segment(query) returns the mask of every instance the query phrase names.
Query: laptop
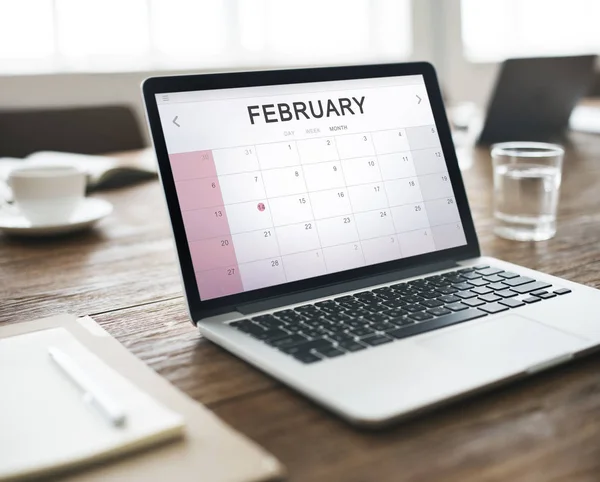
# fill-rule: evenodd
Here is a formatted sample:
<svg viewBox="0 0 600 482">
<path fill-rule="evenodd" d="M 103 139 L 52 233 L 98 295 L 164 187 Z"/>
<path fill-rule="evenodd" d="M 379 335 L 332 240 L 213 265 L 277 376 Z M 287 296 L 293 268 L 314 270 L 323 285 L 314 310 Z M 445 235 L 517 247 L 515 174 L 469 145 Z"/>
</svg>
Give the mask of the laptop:
<svg viewBox="0 0 600 482">
<path fill-rule="evenodd" d="M 351 422 L 362 426 L 379 426 L 469 394 L 549 368 L 595 349 L 600 342 L 600 294 L 594 289 L 481 254 L 434 69 L 427 63 L 396 64 L 215 74 L 149 78 L 143 83 L 143 92 L 176 245 L 190 319 L 206 338 Z"/>
<path fill-rule="evenodd" d="M 569 124 L 569 118 L 576 104 L 589 90 L 593 80 L 597 55 L 583 56 L 509 59 L 503 62 L 488 107 L 486 118 L 478 140 L 481 145 L 507 141 L 554 141 L 561 140 Z"/>
</svg>

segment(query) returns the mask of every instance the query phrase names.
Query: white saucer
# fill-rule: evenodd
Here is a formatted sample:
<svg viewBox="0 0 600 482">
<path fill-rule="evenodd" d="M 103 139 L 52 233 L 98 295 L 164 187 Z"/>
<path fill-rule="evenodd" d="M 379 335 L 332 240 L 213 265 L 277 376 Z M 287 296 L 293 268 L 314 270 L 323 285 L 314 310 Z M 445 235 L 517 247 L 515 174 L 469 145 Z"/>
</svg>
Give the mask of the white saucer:
<svg viewBox="0 0 600 482">
<path fill-rule="evenodd" d="M 13 207 L 0 209 L 0 230 L 7 234 L 13 235 L 30 236 L 48 236 L 73 232 L 85 229 L 91 227 L 98 221 L 109 215 L 113 211 L 113 206 L 108 202 L 104 200 L 95 198 L 85 198 L 79 207 L 72 215 L 68 223 L 54 224 L 34 225 Z"/>
</svg>

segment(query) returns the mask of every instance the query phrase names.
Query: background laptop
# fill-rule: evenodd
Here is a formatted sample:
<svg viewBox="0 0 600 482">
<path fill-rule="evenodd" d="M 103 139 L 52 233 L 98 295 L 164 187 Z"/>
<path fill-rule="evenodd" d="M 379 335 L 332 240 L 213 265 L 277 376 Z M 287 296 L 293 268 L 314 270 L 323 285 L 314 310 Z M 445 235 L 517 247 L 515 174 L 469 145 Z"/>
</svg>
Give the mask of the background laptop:
<svg viewBox="0 0 600 482">
<path fill-rule="evenodd" d="M 498 383 L 528 375 L 594 349 L 600 341 L 600 324 L 595 313 L 600 300 L 596 290 L 494 259 L 481 257 L 434 69 L 427 63 L 235 73 L 154 78 L 145 81 L 143 90 L 178 253 L 191 320 L 206 337 L 356 424 L 378 425 Z"/>
<path fill-rule="evenodd" d="M 479 143 L 486 144 L 508 141 L 552 141 L 560 140 L 568 126 L 570 115 L 578 101 L 588 92 L 594 78 L 595 54 L 585 56 L 532 58 L 509 59 L 502 64 L 489 104 L 484 125 L 479 137 Z"/>
</svg>

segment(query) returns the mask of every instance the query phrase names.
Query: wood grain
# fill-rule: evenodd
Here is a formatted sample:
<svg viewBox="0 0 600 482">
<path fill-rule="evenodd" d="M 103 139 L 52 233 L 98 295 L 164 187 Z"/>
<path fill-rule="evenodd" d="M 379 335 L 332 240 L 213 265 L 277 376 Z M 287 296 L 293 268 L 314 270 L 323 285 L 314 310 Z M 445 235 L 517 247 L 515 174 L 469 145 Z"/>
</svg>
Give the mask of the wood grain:
<svg viewBox="0 0 600 482">
<path fill-rule="evenodd" d="M 91 232 L 52 240 L 23 240 L 0 236 L 0 322 L 17 322 L 66 311 L 79 315 L 90 314 L 135 354 L 189 395 L 212 408 L 218 415 L 272 452 L 288 467 L 291 481 L 380 481 L 389 480 L 432 481 L 600 481 L 600 354 L 519 383 L 462 401 L 379 432 L 359 431 L 200 337 L 189 322 L 181 289 L 171 235 L 161 190 L 157 182 L 95 194 L 114 203 L 116 212 Z M 491 163 L 486 149 L 465 152 L 474 164 L 463 173 L 483 253 L 596 287 L 600 286 L 600 137 L 578 135 L 573 137 L 565 161 L 558 230 L 555 239 L 538 243 L 517 243 L 494 237 L 491 206 Z"/>
</svg>

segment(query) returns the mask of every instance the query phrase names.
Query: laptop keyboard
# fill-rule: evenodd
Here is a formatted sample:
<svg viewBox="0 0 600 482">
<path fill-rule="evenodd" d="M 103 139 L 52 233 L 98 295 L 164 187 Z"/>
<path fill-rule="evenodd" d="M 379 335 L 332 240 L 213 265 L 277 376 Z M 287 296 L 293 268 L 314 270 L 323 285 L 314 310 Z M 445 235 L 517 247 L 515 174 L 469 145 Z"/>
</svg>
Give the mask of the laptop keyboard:
<svg viewBox="0 0 600 482">
<path fill-rule="evenodd" d="M 570 293 L 569 288 L 555 289 L 548 283 L 489 266 L 476 266 L 379 288 L 296 307 L 232 322 L 231 326 L 287 354 L 304 363 L 313 363 L 389 343 L 397 340 L 527 305 Z"/>
</svg>

